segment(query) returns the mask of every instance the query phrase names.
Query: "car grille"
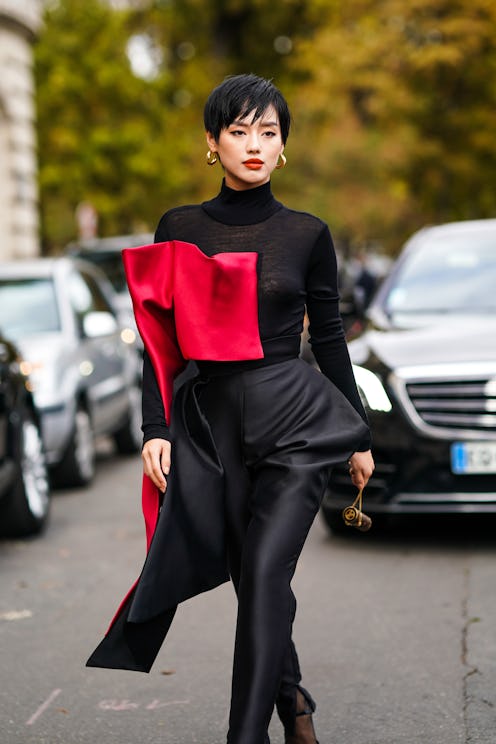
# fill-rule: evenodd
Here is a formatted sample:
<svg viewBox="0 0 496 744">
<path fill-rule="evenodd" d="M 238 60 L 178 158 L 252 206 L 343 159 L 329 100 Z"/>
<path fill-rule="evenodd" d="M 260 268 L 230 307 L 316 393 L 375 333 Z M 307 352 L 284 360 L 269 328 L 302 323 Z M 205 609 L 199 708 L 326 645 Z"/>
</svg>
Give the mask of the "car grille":
<svg viewBox="0 0 496 744">
<path fill-rule="evenodd" d="M 384 493 L 387 491 L 397 472 L 397 463 L 393 462 L 388 454 L 374 448 L 373 452 L 375 463 L 375 468 L 366 488 L 366 499 L 375 502 L 383 500 Z M 332 469 L 330 480 L 330 486 L 332 491 L 342 497 L 347 496 L 351 503 L 356 496 L 357 490 L 351 481 L 348 466 L 343 464 L 339 464 Z"/>
<path fill-rule="evenodd" d="M 430 426 L 456 430 L 471 430 L 483 434 L 491 431 L 496 432 L 496 384 L 494 378 L 487 379 L 471 380 L 410 382 L 406 384 L 407 394 L 417 413 L 424 422 Z"/>
</svg>

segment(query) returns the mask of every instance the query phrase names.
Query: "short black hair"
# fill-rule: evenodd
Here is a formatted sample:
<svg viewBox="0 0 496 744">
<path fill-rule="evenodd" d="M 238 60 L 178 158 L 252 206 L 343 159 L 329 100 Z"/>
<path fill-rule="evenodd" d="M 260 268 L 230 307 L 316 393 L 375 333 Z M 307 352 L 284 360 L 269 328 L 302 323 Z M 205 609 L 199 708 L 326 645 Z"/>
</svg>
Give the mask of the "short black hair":
<svg viewBox="0 0 496 744">
<path fill-rule="evenodd" d="M 204 110 L 204 122 L 206 131 L 211 133 L 218 142 L 221 130 L 227 128 L 234 120 L 245 117 L 249 112 L 254 112 L 253 121 L 258 120 L 271 105 L 277 112 L 283 144 L 286 144 L 289 132 L 291 118 L 287 102 L 279 90 L 271 81 L 252 74 L 243 74 L 228 77 L 213 90 L 207 100 Z"/>
</svg>

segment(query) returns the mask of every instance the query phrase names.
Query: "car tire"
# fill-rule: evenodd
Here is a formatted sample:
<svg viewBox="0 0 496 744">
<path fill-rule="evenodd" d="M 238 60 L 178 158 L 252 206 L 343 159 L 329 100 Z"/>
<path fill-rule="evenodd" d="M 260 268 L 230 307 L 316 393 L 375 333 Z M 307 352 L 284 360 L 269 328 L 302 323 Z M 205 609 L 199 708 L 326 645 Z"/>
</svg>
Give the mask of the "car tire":
<svg viewBox="0 0 496 744">
<path fill-rule="evenodd" d="M 53 473 L 54 482 L 59 486 L 66 487 L 78 487 L 88 485 L 94 478 L 96 467 L 96 454 L 94 436 L 91 419 L 89 412 L 80 404 L 76 411 L 73 431 L 62 461 L 54 468 Z"/>
<path fill-rule="evenodd" d="M 141 427 L 142 416 L 141 407 L 141 388 L 136 384 L 129 389 L 129 406 L 128 411 L 124 425 L 115 432 L 113 436 L 117 449 L 120 454 L 133 454 L 141 450 L 143 437 Z"/>
<path fill-rule="evenodd" d="M 16 454 L 18 463 L 14 486 L 10 492 L 1 503 L 0 518 L 0 532 L 2 536 L 11 537 L 19 537 L 37 534 L 41 532 L 47 523 L 50 509 L 50 482 L 44 452 L 40 428 L 31 411 L 27 409 L 23 412 L 18 431 L 18 439 L 16 447 Z"/>
</svg>

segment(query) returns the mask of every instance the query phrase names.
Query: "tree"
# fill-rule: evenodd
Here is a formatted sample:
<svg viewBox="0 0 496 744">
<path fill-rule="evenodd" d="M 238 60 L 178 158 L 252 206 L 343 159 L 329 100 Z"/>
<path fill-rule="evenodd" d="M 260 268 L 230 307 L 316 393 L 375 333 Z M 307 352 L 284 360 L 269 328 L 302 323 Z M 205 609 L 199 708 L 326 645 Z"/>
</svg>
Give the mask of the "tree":
<svg viewBox="0 0 496 744">
<path fill-rule="evenodd" d="M 119 11 L 103 0 L 58 0 L 47 7 L 44 29 L 36 50 L 43 240 L 46 250 L 55 250 L 75 236 L 74 210 L 79 201 L 91 201 L 100 215 L 100 234 L 120 233 L 144 227 L 153 229 L 161 212 L 175 204 L 202 200 L 218 186 L 219 170 L 204 166 L 206 148 L 202 134 L 202 107 L 211 88 L 228 74 L 251 71 L 274 79 L 288 97 L 295 120 L 287 148 L 288 167 L 276 175 L 278 197 L 328 219 L 338 240 L 351 245 L 379 241 L 394 251 L 408 233 L 425 223 L 493 215 L 496 147 L 492 129 L 496 100 L 496 6 L 492 0 L 287 0 L 274 3 L 258 0 L 135 0 Z"/>
<path fill-rule="evenodd" d="M 47 6 L 44 29 L 36 49 L 40 176 L 43 243 L 46 252 L 57 250 L 75 236 L 74 211 L 80 201 L 91 202 L 99 214 L 101 234 L 115 234 L 144 228 L 153 229 L 162 211 L 178 202 L 195 201 L 211 193 L 214 174 L 204 166 L 206 146 L 202 134 L 202 107 L 211 88 L 228 74 L 250 70 L 267 76 L 281 75 L 286 65 L 293 32 L 306 32 L 316 24 L 303 0 L 286 0 L 267 9 L 261 0 L 176 0 L 129 3 L 127 8 L 117 10 L 102 0 L 60 0 Z M 130 42 L 153 62 L 145 75 L 133 74 L 129 58 Z"/>
<path fill-rule="evenodd" d="M 305 80 L 300 88 L 297 108 L 305 112 L 305 128 L 315 132 L 312 141 L 319 157 L 308 157 L 308 152 L 298 147 L 298 160 L 307 167 L 315 197 L 322 182 L 329 184 L 325 197 L 321 194 L 322 208 L 340 233 L 358 242 L 379 238 L 395 249 L 408 232 L 428 222 L 494 216 L 494 174 L 496 170 L 496 143 L 491 133 L 496 107 L 496 49 L 494 42 L 496 30 L 496 6 L 489 0 L 379 0 L 333 1 L 320 31 L 310 40 L 299 44 L 294 67 Z"/>
<path fill-rule="evenodd" d="M 44 31 L 36 50 L 41 205 L 44 245 L 48 250 L 63 244 L 75 234 L 74 210 L 80 201 L 90 201 L 98 211 L 103 233 L 132 230 L 140 220 L 145 223 L 152 217 L 150 193 L 154 194 L 162 187 L 157 175 L 166 165 L 170 137 L 162 132 L 163 122 L 158 120 L 159 90 L 132 75 L 126 53 L 128 13 L 115 11 L 96 0 L 65 0 L 48 8 Z M 163 147 L 152 146 L 161 134 Z M 181 180 L 175 172 L 175 184 Z"/>
</svg>

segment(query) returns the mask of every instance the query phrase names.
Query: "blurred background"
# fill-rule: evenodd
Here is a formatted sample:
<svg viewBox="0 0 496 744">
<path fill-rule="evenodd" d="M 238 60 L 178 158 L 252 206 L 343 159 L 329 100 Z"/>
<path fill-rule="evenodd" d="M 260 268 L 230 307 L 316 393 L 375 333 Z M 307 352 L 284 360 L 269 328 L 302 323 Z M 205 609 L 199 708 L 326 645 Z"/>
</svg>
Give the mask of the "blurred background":
<svg viewBox="0 0 496 744">
<path fill-rule="evenodd" d="M 220 172 L 206 167 L 201 107 L 212 87 L 230 73 L 251 72 L 272 78 L 288 97 L 295 123 L 287 147 L 288 167 L 276 176 L 277 197 L 328 220 L 341 251 L 371 249 L 396 253 L 407 235 L 426 224 L 494 215 L 494 174 L 496 170 L 496 140 L 493 135 L 496 104 L 496 6 L 489 0 L 305 0 L 154 0 L 0 0 L 1 67 L 0 100 L 1 235 L 0 259 L 59 252 L 79 235 L 90 237 L 153 231 L 161 213 L 173 205 L 200 200 L 216 192 Z"/>
</svg>

